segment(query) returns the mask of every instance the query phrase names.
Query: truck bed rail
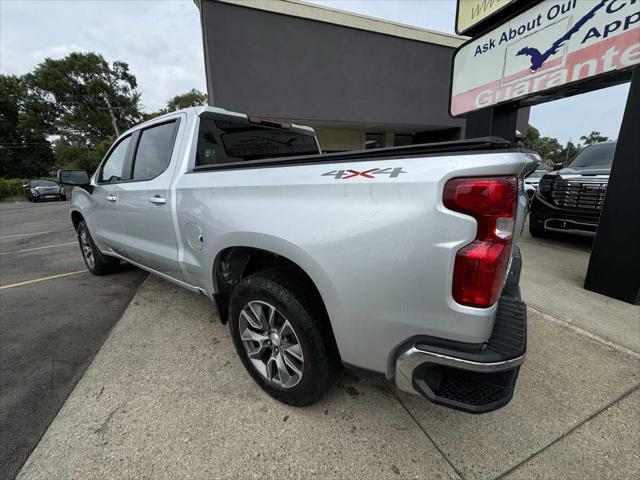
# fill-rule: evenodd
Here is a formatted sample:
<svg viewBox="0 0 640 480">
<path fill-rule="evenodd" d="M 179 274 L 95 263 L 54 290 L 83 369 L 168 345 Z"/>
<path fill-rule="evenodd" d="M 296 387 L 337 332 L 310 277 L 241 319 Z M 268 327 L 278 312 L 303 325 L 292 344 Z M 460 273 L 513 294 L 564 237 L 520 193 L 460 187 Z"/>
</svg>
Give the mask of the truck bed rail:
<svg viewBox="0 0 640 480">
<path fill-rule="evenodd" d="M 328 163 L 339 163 L 347 161 L 368 161 L 389 158 L 405 158 L 417 156 L 421 157 L 436 155 L 479 152 L 484 153 L 491 150 L 505 150 L 512 147 L 511 143 L 499 137 L 478 137 L 480 138 L 392 147 L 374 149 L 322 154 L 275 158 L 209 165 L 195 166 L 193 172 L 220 170 L 269 167 L 276 166 L 298 165 Z"/>
</svg>

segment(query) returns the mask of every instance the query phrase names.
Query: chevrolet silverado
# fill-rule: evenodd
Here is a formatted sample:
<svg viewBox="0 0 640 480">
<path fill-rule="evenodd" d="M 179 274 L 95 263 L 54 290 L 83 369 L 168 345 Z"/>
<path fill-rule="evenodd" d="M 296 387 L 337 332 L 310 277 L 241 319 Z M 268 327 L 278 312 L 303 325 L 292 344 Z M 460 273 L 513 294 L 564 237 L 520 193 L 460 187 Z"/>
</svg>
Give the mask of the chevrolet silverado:
<svg viewBox="0 0 640 480">
<path fill-rule="evenodd" d="M 99 276 L 113 271 L 122 260 L 214 300 L 221 321 L 228 324 L 237 353 L 249 374 L 261 388 L 280 401 L 301 407 L 315 403 L 329 390 L 344 364 L 382 373 L 400 389 L 420 395 L 434 403 L 478 414 L 502 407 L 510 401 L 526 350 L 526 307 L 520 298 L 519 279 L 521 260 L 516 241 L 522 231 L 527 205 L 522 178 L 536 167 L 539 157 L 495 137 L 322 155 L 313 129 L 209 107 L 197 107 L 174 112 L 134 127 L 118 138 L 92 177 L 84 170 L 60 170 L 59 181 L 74 187 L 70 209 L 87 269 Z"/>
</svg>

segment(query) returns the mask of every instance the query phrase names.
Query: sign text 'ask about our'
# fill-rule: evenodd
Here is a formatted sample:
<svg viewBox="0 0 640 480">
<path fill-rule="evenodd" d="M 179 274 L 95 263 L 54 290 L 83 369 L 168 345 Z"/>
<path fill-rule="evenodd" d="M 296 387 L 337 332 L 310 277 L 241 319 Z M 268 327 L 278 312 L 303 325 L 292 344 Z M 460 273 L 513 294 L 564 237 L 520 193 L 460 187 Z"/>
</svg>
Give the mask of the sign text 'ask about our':
<svg viewBox="0 0 640 480">
<path fill-rule="evenodd" d="M 456 53 L 454 60 L 451 105 L 451 113 L 455 116 L 561 87 L 568 84 L 640 64 L 640 0 L 545 0 L 497 28 L 463 45 Z"/>
</svg>

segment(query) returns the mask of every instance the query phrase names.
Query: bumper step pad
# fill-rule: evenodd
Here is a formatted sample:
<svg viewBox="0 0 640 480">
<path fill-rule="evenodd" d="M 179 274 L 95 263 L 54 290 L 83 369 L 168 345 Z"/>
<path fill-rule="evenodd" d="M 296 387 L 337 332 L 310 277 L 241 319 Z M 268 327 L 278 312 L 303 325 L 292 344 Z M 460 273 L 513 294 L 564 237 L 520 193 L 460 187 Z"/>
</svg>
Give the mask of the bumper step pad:
<svg viewBox="0 0 640 480">
<path fill-rule="evenodd" d="M 524 356 L 526 352 L 527 326 L 526 304 L 520 300 L 518 284 L 521 261 L 518 251 L 514 258 L 512 268 L 498 305 L 492 334 L 486 344 L 475 348 L 462 344 L 458 346 L 426 341 L 416 344 L 417 349 L 480 364 L 491 364 L 497 367 L 489 371 L 474 371 L 433 363 L 425 363 L 414 370 L 412 383 L 415 390 L 434 403 L 471 413 L 486 413 L 505 406 L 512 398 L 520 366 L 500 368 L 500 364 Z"/>
<path fill-rule="evenodd" d="M 425 365 L 416 370 L 413 379 L 413 385 L 415 389 L 431 402 L 451 408 L 471 413 L 486 413 L 500 408 L 506 405 L 512 398 L 518 374 L 519 367 L 501 372 L 482 373 L 474 372 L 438 365 Z"/>
</svg>

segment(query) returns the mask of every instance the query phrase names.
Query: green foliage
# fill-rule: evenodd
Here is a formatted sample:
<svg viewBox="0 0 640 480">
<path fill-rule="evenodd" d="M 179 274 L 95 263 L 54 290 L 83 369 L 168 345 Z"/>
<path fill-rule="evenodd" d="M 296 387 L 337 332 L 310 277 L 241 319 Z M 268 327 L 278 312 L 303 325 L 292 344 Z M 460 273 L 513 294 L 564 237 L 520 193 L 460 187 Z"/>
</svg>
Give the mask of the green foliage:
<svg viewBox="0 0 640 480">
<path fill-rule="evenodd" d="M 145 115 L 145 120 L 151 119 L 161 115 L 185 108 L 206 105 L 208 101 L 208 95 L 195 89 L 191 89 L 190 91 L 184 94 L 175 96 L 167 102 L 166 107 L 157 111 Z"/>
<path fill-rule="evenodd" d="M 48 111 L 55 118 L 48 133 L 58 137 L 55 143 L 55 153 L 58 163 L 71 167 L 95 169 L 106 149 L 104 143 L 112 141 L 114 136 L 143 120 L 139 107 L 140 96 L 137 90 L 137 81 L 126 63 L 119 61 L 109 63 L 101 55 L 94 53 L 72 53 L 65 58 L 54 60 L 49 58 L 37 66 L 33 72 L 24 77 L 33 93 L 46 105 Z"/>
<path fill-rule="evenodd" d="M 540 154 L 543 160 L 542 163 L 551 166 L 559 164 L 566 164 L 582 150 L 586 146 L 591 144 L 611 140 L 607 137 L 602 135 L 598 132 L 593 131 L 587 135 L 579 137 L 585 144 L 574 144 L 570 139 L 564 146 L 559 143 L 557 139 L 550 137 L 541 137 L 539 130 L 529 124 L 526 138 L 519 140 L 518 146 L 530 149 Z"/>
<path fill-rule="evenodd" d="M 3 200 L 7 198 L 18 196 L 24 196 L 24 190 L 23 185 L 30 181 L 27 179 L 0 179 L 0 200 Z"/>
<path fill-rule="evenodd" d="M 176 111 L 185 108 L 206 105 L 208 100 L 207 94 L 206 94 L 195 89 L 191 89 L 190 91 L 186 93 L 181 95 L 177 95 L 167 102 L 166 110 L 171 111 Z"/>
<path fill-rule="evenodd" d="M 585 145 L 591 145 L 591 144 L 609 141 L 612 140 L 608 137 L 601 135 L 600 132 L 595 131 L 593 131 L 588 134 L 589 135 L 583 136 L 582 135 L 579 139 L 583 141 Z"/>
<path fill-rule="evenodd" d="M 558 163 L 563 148 L 556 138 L 548 137 L 542 137 L 538 129 L 530 125 L 528 129 L 526 138 L 519 140 L 519 146 L 532 150 L 540 154 L 543 160 L 548 160 L 554 163 Z"/>
<path fill-rule="evenodd" d="M 575 157 L 584 147 L 580 144 L 574 144 L 570 139 L 560 153 L 560 157 L 556 163 L 560 163 L 565 164 Z"/>
<path fill-rule="evenodd" d="M 51 121 L 47 108 L 43 105 L 38 96 L 32 93 L 24 79 L 10 75 L 0 75 L 0 178 L 25 176 L 26 177 L 45 175 L 54 162 L 54 157 L 47 134 Z"/>
<path fill-rule="evenodd" d="M 108 135 L 103 139 L 96 142 L 91 149 L 80 146 L 74 142 L 70 142 L 64 137 L 59 138 L 54 144 L 54 148 L 57 164 L 62 168 L 74 168 L 85 169 L 91 174 L 97 167 L 100 162 L 104 157 L 109 148 L 115 141 L 115 135 Z"/>
</svg>

